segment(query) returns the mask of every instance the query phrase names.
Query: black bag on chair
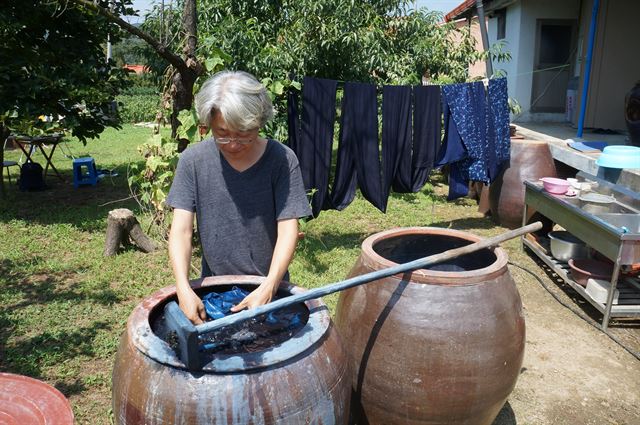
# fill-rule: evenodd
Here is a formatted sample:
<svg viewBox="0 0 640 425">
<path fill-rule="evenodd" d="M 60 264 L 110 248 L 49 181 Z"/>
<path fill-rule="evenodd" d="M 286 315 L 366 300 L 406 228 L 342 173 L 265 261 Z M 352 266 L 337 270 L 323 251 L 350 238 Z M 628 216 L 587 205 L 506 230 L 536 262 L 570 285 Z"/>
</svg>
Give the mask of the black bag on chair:
<svg viewBox="0 0 640 425">
<path fill-rule="evenodd" d="M 47 188 L 44 181 L 42 166 L 38 163 L 34 162 L 26 162 L 21 168 L 19 182 L 19 189 L 22 191 L 37 191 L 44 190 Z"/>
</svg>

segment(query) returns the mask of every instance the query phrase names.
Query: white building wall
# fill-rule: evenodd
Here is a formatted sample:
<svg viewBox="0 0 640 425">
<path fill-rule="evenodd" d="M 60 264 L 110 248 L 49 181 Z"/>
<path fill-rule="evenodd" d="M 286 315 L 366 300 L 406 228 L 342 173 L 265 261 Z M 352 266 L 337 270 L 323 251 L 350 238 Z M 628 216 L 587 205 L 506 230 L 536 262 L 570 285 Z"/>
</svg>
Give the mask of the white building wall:
<svg viewBox="0 0 640 425">
<path fill-rule="evenodd" d="M 549 114 L 538 117 L 528 113 L 531 105 L 532 75 L 535 58 L 537 24 L 537 19 L 576 19 L 579 12 L 580 0 L 520 0 L 506 7 L 505 50 L 511 52 L 512 58 L 510 63 L 494 63 L 494 69 L 502 69 L 507 73 L 509 96 L 519 102 L 522 108 L 522 116 L 517 120 L 524 121 L 539 119 L 550 119 Z M 489 39 L 491 44 L 496 43 L 497 27 L 497 18 L 492 18 L 489 22 Z M 558 119 L 564 119 L 564 114 L 550 114 L 558 115 Z"/>
<path fill-rule="evenodd" d="M 506 19 L 505 38 L 501 41 L 504 43 L 503 50 L 511 54 L 511 61 L 507 62 L 493 62 L 494 72 L 501 71 L 505 73 L 508 83 L 508 92 L 510 97 L 518 101 L 522 106 L 522 100 L 517 85 L 519 70 L 518 72 L 519 57 L 521 54 L 519 47 L 520 39 L 523 34 L 520 30 L 521 12 L 522 8 L 518 1 L 513 5 L 506 8 Z M 489 41 L 491 45 L 497 43 L 497 18 L 490 18 L 488 28 Z"/>
</svg>

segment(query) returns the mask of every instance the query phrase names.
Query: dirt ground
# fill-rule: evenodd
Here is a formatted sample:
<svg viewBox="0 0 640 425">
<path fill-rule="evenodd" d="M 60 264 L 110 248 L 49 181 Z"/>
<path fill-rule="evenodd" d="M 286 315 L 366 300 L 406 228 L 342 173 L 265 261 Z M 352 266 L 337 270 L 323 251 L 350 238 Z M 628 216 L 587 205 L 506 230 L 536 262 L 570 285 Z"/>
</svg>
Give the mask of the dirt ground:
<svg viewBox="0 0 640 425">
<path fill-rule="evenodd" d="M 526 321 L 526 343 L 525 356 L 519 379 L 505 406 L 493 425 L 535 424 L 539 425 L 582 424 L 640 424 L 640 361 L 601 330 L 599 326 L 602 316 L 567 285 L 556 282 L 552 275 L 544 272 L 544 267 L 519 247 L 509 249 L 511 261 L 541 277 L 542 283 L 530 274 L 515 266 L 509 266 L 522 298 Z M 608 332 L 637 355 L 640 351 L 640 320 L 633 321 L 611 321 Z"/>
<path fill-rule="evenodd" d="M 624 321 L 611 320 L 609 331 L 610 335 L 625 345 L 626 349 L 599 328 L 602 315 L 564 283 L 559 283 L 551 274 L 545 273 L 543 265 L 523 250 L 520 241 L 513 240 L 503 244 L 509 255 L 509 260 L 518 266 L 510 266 L 511 273 L 518 287 L 523 302 L 526 324 L 526 342 L 524 362 L 515 388 L 493 425 L 602 425 L 611 424 L 640 425 L 640 362 L 628 349 L 640 355 L 640 319 Z M 483 229 L 464 229 L 483 236 L 489 232 L 496 234 L 504 230 L 493 228 L 478 214 L 468 214 L 488 226 Z M 80 202 L 95 202 L 85 196 Z M 448 204 L 442 208 L 458 208 Z M 59 202 L 71 201 L 60 197 Z M 518 265 L 531 272 L 523 271 Z M 96 199 L 100 196 L 96 190 Z"/>
</svg>

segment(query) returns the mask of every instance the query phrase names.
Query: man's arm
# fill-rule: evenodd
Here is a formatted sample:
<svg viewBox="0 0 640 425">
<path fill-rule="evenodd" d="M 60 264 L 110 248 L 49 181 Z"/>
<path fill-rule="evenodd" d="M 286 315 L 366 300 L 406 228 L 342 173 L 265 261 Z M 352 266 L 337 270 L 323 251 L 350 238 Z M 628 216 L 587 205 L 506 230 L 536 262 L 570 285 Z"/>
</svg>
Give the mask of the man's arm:
<svg viewBox="0 0 640 425">
<path fill-rule="evenodd" d="M 264 282 L 241 302 L 230 310 L 234 312 L 268 303 L 276 293 L 280 282 L 285 274 L 291 261 L 292 261 L 298 238 L 298 218 L 280 220 L 277 224 L 277 238 L 270 266 L 269 272 Z"/>
<path fill-rule="evenodd" d="M 202 302 L 192 289 L 189 283 L 189 272 L 192 249 L 192 239 L 193 231 L 194 213 L 186 210 L 178 209 L 174 209 L 173 216 L 169 238 L 169 254 L 176 284 L 176 289 L 180 307 L 188 318 L 195 324 L 201 324 L 206 317 L 204 306 Z"/>
</svg>

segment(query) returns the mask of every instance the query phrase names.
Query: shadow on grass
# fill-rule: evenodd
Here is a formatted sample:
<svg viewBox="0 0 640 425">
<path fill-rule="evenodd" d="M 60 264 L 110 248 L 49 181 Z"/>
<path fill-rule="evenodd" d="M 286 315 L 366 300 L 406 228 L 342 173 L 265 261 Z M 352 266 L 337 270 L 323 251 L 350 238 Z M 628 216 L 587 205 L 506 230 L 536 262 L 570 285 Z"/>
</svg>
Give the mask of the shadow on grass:
<svg viewBox="0 0 640 425">
<path fill-rule="evenodd" d="M 309 272 L 316 274 L 321 274 L 327 271 L 330 266 L 327 259 L 321 259 L 319 255 L 338 249 L 359 249 L 364 239 L 371 234 L 364 232 L 353 232 L 349 233 L 339 232 L 334 232 L 330 230 L 326 230 L 321 232 L 314 232 L 311 234 L 307 233 L 304 238 L 299 242 L 298 249 L 304 253 L 305 264 Z"/>
<path fill-rule="evenodd" d="M 48 369 L 52 366 L 62 363 L 66 360 L 81 356 L 93 359 L 99 353 L 95 348 L 95 340 L 99 332 L 112 329 L 112 324 L 105 321 L 96 321 L 89 325 L 80 327 L 70 331 L 50 331 L 46 330 L 29 337 L 16 338 L 11 344 L 6 344 L 3 336 L 3 360 L 2 369 L 6 369 L 14 373 L 28 376 L 38 379 L 44 378 Z M 72 395 L 66 392 L 67 396 Z M 0 322 L 5 321 L 0 318 Z M 78 388 L 79 392 L 83 388 Z"/>
<path fill-rule="evenodd" d="M 111 305 L 124 300 L 114 291 L 108 288 L 89 291 L 81 287 L 76 289 L 73 285 L 77 282 L 78 270 L 66 270 L 35 275 L 24 271 L 28 263 L 18 263 L 10 260 L 2 259 L 0 263 L 0 282 L 4 296 L 17 296 L 24 300 L 16 304 L 10 305 L 4 305 L 0 314 L 13 311 L 25 307 L 38 304 L 45 305 L 53 301 L 84 301 L 104 305 Z M 46 262 L 43 258 L 29 258 L 28 266 Z"/>
<path fill-rule="evenodd" d="M 466 231 L 480 229 L 484 229 L 486 230 L 495 228 L 496 224 L 488 217 L 471 217 L 467 218 L 463 218 L 455 219 L 448 221 L 441 221 L 430 224 L 433 227 L 452 228 L 451 229 Z"/>
<path fill-rule="evenodd" d="M 44 258 L 30 258 L 28 262 L 20 263 L 4 259 L 0 261 L 0 287 L 3 299 L 16 299 L 14 303 L 4 300 L 0 313 L 0 370 L 25 375 L 39 379 L 44 378 L 51 366 L 81 356 L 92 358 L 99 354 L 95 347 L 98 334 L 110 331 L 114 324 L 98 317 L 91 318 L 91 305 L 99 305 L 110 306 L 123 300 L 111 289 L 88 290 L 74 287 L 78 282 L 76 271 L 67 270 L 39 275 L 33 275 L 26 271 L 36 263 L 44 263 Z M 70 303 L 86 303 L 88 324 L 69 329 L 63 329 L 67 322 L 75 319 L 64 316 L 68 313 L 64 307 Z M 39 312 L 55 308 L 59 309 L 59 320 L 50 326 L 33 316 L 26 321 L 31 325 L 19 327 L 17 323 L 25 323 L 24 315 L 31 311 Z M 68 396 L 86 389 L 78 380 L 77 383 L 66 387 L 63 392 Z"/>
<path fill-rule="evenodd" d="M 55 174 L 48 174 L 46 181 L 48 189 L 36 192 L 20 192 L 14 180 L 12 185 L 7 184 L 5 194 L 0 203 L 0 222 L 6 222 L 17 219 L 32 223 L 47 225 L 59 223 L 68 223 L 84 231 L 92 232 L 103 231 L 106 226 L 106 218 L 109 211 L 116 208 L 127 208 L 139 214 L 139 205 L 131 197 L 127 182 L 127 170 L 125 165 L 122 170 L 117 166 L 118 177 L 103 177 L 96 186 L 82 186 L 74 189 L 71 171 L 61 171 L 65 181 L 61 181 Z M 144 165 L 144 161 L 140 161 L 139 165 Z"/>
</svg>

